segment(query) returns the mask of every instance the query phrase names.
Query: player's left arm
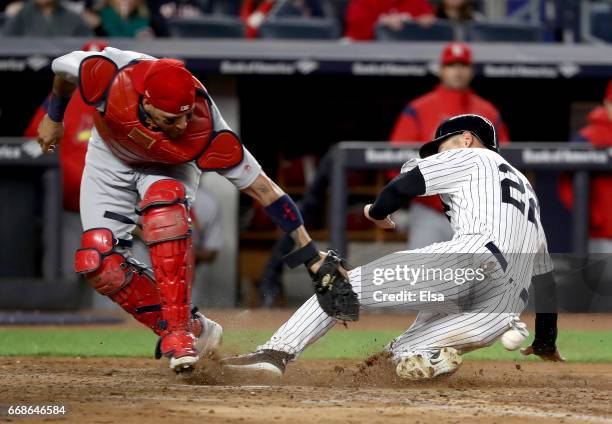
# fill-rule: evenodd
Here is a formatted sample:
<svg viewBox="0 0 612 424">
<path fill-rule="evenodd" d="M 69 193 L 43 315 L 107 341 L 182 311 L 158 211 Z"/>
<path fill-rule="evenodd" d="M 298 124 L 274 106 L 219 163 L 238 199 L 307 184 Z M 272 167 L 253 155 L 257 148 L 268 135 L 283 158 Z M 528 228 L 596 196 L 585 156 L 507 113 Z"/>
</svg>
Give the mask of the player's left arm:
<svg viewBox="0 0 612 424">
<path fill-rule="evenodd" d="M 253 198 L 263 205 L 268 216 L 286 233 L 295 241 L 297 248 L 284 257 L 285 263 L 290 267 L 294 268 L 303 263 L 308 270 L 313 280 L 314 291 L 321 308 L 331 317 L 345 321 L 357 321 L 359 316 L 359 300 L 348 279 L 345 261 L 332 251 L 325 253 L 318 250 L 305 228 L 301 214 L 297 206 L 291 198 L 264 173 L 260 172 L 252 183 L 241 191 Z"/>
<path fill-rule="evenodd" d="M 535 319 L 535 333 L 534 340 L 530 346 L 521 350 L 522 354 L 527 356 L 533 354 L 538 356 L 544 360 L 556 362 L 562 362 L 566 360 L 560 353 L 556 344 L 558 333 L 557 317 L 556 286 L 552 270 L 532 277 L 532 284 L 534 285 L 536 318 Z"/>
<path fill-rule="evenodd" d="M 535 255 L 532 274 L 532 284 L 534 287 L 536 318 L 535 319 L 535 335 L 533 343 L 528 347 L 521 350 L 522 355 L 529 355 L 534 354 L 547 361 L 561 362 L 566 360 L 560 354 L 556 344 L 558 332 L 557 319 L 557 310 L 556 285 L 553 273 L 553 264 L 552 259 L 548 251 L 545 234 L 540 224 L 538 231 L 540 240 L 540 246 L 539 250 Z"/>
<path fill-rule="evenodd" d="M 293 267 L 303 262 L 311 272 L 316 272 L 320 265 L 325 254 L 318 250 L 304 226 L 303 219 L 297 206 L 290 196 L 286 194 L 283 190 L 262 171 L 249 186 L 240 191 L 248 195 L 260 203 L 271 220 L 293 239 L 298 249 L 286 256 L 285 259 L 289 266 Z"/>
</svg>

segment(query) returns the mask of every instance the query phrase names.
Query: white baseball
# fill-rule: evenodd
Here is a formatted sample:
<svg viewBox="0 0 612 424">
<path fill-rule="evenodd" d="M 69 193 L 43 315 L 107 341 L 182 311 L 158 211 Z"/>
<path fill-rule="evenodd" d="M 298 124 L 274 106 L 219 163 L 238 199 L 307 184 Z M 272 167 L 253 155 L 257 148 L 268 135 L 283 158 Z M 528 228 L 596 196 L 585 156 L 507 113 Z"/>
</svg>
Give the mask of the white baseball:
<svg viewBox="0 0 612 424">
<path fill-rule="evenodd" d="M 504 333 L 501 337 L 501 341 L 503 345 L 507 350 L 512 351 L 516 350 L 521 347 L 527 338 L 522 334 L 518 331 L 514 329 L 510 329 Z"/>
</svg>

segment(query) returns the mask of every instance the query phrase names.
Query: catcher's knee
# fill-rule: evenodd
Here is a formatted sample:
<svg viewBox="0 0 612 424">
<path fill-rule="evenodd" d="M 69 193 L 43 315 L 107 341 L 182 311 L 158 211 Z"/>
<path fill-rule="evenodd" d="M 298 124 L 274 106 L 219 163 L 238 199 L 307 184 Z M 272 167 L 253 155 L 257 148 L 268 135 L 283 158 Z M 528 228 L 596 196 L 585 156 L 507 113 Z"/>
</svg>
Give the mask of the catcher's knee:
<svg viewBox="0 0 612 424">
<path fill-rule="evenodd" d="M 169 179 L 165 179 L 153 183 L 146 192 L 144 197 L 140 203 L 138 208 L 139 212 L 142 216 L 143 234 L 143 238 L 146 244 L 150 245 L 166 241 L 187 238 L 191 236 L 190 225 L 190 220 L 188 210 L 188 204 L 184 185 L 177 180 Z"/>
<path fill-rule="evenodd" d="M 124 256 L 115 250 L 116 241 L 111 230 L 104 228 L 95 228 L 85 231 L 82 236 L 81 246 L 75 254 L 75 272 L 85 276 L 90 284 L 100 293 L 104 295 L 112 295 L 122 289 L 129 281 L 129 275 L 130 271 L 129 266 Z"/>
</svg>

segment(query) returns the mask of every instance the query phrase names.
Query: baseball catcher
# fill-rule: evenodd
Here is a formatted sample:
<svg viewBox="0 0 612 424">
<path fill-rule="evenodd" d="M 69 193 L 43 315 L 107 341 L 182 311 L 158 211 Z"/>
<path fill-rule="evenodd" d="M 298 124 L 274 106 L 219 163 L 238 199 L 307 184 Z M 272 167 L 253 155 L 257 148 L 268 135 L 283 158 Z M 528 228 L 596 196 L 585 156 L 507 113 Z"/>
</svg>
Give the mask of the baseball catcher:
<svg viewBox="0 0 612 424">
<path fill-rule="evenodd" d="M 170 359 L 170 368 L 178 372 L 192 369 L 200 356 L 217 347 L 221 339 L 222 327 L 190 306 L 194 256 L 189 211 L 202 171 L 217 172 L 229 180 L 240 190 L 260 202 L 273 221 L 296 241 L 298 252 L 292 259 L 300 258 L 315 273 L 323 259 L 304 227 L 302 218 L 293 200 L 267 177 L 256 160 L 226 123 L 204 85 L 193 76 L 179 60 L 157 59 L 147 55 L 108 47 L 100 53 L 76 51 L 53 60 L 52 68 L 55 75 L 47 112 L 38 129 L 38 141 L 44 153 L 53 150 L 62 138 L 64 113 L 71 96 L 77 88 L 85 102 L 95 108 L 94 127 L 88 148 L 81 187 L 80 206 L 83 231 L 81 247 L 75 254 L 75 269 L 101 294 L 109 297 L 137 320 L 159 336 L 157 353 Z M 150 253 L 152 270 L 146 268 L 130 256 L 132 234 L 137 222 L 142 222 L 142 234 Z"/>
</svg>

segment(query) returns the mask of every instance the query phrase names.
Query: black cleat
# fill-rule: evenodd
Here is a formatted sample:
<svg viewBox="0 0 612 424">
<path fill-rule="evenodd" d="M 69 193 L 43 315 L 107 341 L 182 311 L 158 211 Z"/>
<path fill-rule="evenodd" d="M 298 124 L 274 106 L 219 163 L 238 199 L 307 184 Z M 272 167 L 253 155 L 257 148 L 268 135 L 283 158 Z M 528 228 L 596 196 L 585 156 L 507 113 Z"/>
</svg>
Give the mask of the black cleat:
<svg viewBox="0 0 612 424">
<path fill-rule="evenodd" d="M 226 358 L 221 361 L 221 365 L 224 371 L 235 375 L 239 375 L 277 379 L 281 378 L 285 371 L 286 365 L 294 356 L 285 352 L 267 349 L 239 356 Z"/>
</svg>

